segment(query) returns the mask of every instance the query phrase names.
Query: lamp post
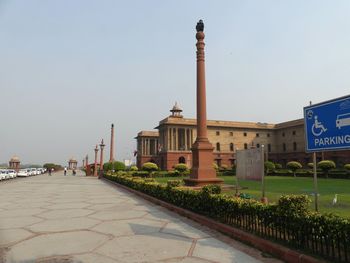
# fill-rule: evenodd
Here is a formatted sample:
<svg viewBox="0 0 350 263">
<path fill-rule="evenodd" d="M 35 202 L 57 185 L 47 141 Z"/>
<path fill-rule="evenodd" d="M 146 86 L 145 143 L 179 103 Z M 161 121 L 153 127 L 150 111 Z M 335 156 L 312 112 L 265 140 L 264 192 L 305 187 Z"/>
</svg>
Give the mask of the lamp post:
<svg viewBox="0 0 350 263">
<path fill-rule="evenodd" d="M 98 152 L 99 148 L 98 150 L 98 146 L 97 144 L 94 150 L 95 152 L 95 156 L 94 171 L 94 176 L 97 176 L 97 156 Z"/>
<path fill-rule="evenodd" d="M 103 150 L 105 146 L 103 139 L 102 138 L 100 145 L 100 167 L 99 178 L 103 177 L 102 176 L 103 170 Z"/>
</svg>

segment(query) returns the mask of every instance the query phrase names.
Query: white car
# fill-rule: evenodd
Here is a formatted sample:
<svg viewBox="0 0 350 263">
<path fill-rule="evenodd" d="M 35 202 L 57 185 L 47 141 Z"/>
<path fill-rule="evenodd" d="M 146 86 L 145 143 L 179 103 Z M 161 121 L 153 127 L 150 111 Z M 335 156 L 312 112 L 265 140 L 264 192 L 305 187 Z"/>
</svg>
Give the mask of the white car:
<svg viewBox="0 0 350 263">
<path fill-rule="evenodd" d="M 16 177 L 17 175 L 15 170 L 9 170 L 7 171 L 10 179 L 12 179 Z"/>
<path fill-rule="evenodd" d="M 7 179 L 7 174 L 5 170 L 0 170 L 0 180 L 4 180 Z"/>
<path fill-rule="evenodd" d="M 17 174 L 18 177 L 25 177 L 29 176 L 29 174 L 28 169 L 21 169 Z"/>
<path fill-rule="evenodd" d="M 28 169 L 21 169 L 17 174 L 18 177 L 25 177 L 29 176 Z"/>
</svg>

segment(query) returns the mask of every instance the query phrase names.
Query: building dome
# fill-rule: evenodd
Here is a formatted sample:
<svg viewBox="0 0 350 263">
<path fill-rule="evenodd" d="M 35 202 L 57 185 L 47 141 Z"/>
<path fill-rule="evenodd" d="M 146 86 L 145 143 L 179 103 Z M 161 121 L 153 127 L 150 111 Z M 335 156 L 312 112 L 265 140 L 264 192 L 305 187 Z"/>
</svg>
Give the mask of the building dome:
<svg viewBox="0 0 350 263">
<path fill-rule="evenodd" d="M 175 117 L 182 118 L 181 111 L 182 113 L 182 109 L 179 106 L 177 102 L 175 102 L 175 106 L 174 104 L 173 108 L 169 111 L 172 112 L 172 115 L 170 116 Z"/>
<path fill-rule="evenodd" d="M 18 156 L 13 156 L 10 160 L 10 162 L 20 162 L 20 160 Z"/>
</svg>

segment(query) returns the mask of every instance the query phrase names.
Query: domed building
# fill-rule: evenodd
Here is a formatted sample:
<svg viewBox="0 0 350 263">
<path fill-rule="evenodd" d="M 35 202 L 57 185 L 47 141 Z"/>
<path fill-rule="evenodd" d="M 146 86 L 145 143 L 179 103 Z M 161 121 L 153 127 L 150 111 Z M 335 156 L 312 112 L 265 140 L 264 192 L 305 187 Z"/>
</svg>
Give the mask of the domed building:
<svg viewBox="0 0 350 263">
<path fill-rule="evenodd" d="M 20 160 L 18 156 L 14 156 L 10 159 L 9 164 L 9 168 L 12 169 L 16 170 L 18 172 L 20 168 Z"/>
<path fill-rule="evenodd" d="M 74 170 L 77 169 L 77 160 L 73 158 L 70 158 L 68 162 L 68 169 L 69 169 L 73 170 L 74 168 Z"/>
</svg>

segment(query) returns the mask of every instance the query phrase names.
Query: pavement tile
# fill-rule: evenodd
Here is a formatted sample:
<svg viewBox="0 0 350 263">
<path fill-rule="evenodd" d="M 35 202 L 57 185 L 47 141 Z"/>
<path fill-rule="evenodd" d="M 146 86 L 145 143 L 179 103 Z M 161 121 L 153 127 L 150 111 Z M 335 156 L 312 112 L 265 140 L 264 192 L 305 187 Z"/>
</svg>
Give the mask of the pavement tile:
<svg viewBox="0 0 350 263">
<path fill-rule="evenodd" d="M 93 232 L 87 231 L 74 231 L 76 232 L 57 233 L 38 236 L 14 245 L 6 255 L 6 262 L 33 262 L 37 259 L 52 256 L 68 255 L 82 253 L 91 251 L 108 240 L 107 236 Z"/>
<path fill-rule="evenodd" d="M 183 257 L 187 255 L 192 243 L 190 239 L 159 233 L 154 233 L 146 235 L 138 235 L 116 238 L 107 242 L 96 251 L 100 254 L 117 259 L 121 262 L 153 262 L 157 260 L 179 257 Z"/>
<path fill-rule="evenodd" d="M 88 217 L 103 220 L 110 220 L 127 219 L 138 218 L 142 217 L 146 215 L 146 212 L 142 211 L 128 210 L 130 211 L 121 210 L 123 211 L 111 211 L 107 210 L 109 211 L 101 211 L 94 214 Z"/>
<path fill-rule="evenodd" d="M 8 229 L 4 230 L 0 230 L 0 246 L 8 245 L 8 244 L 20 241 L 25 239 L 33 235 L 32 233 L 23 229 Z"/>
<path fill-rule="evenodd" d="M 231 263 L 235 262 L 250 263 L 254 263 L 261 262 L 254 258 L 216 239 L 212 238 L 208 238 L 206 239 L 202 239 L 197 241 L 195 248 L 193 252 L 193 256 L 198 257 L 205 259 L 214 261 L 218 261 L 221 263 Z"/>
<path fill-rule="evenodd" d="M 48 219 L 67 218 L 80 217 L 86 216 L 93 213 L 93 211 L 85 209 L 59 209 L 51 211 L 42 213 L 37 216 Z"/>
</svg>

